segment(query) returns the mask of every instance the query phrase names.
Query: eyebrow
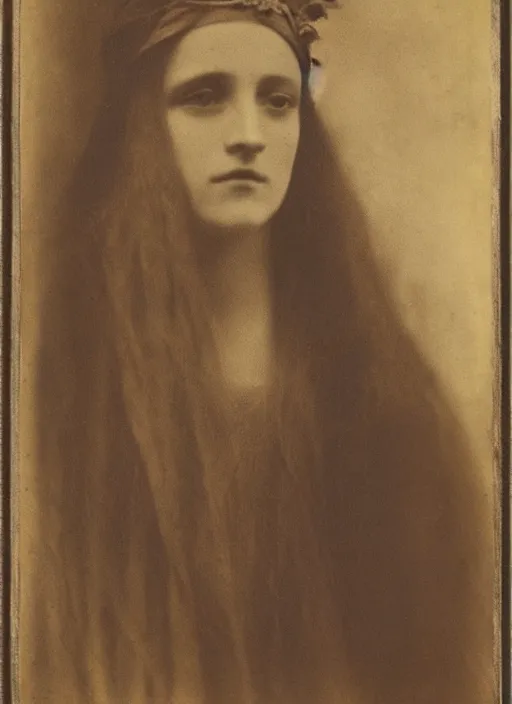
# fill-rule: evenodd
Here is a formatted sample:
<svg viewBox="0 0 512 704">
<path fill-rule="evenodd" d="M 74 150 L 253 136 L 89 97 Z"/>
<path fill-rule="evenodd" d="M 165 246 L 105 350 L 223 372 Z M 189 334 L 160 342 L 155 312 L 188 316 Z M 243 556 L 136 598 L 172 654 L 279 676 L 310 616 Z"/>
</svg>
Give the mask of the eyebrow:
<svg viewBox="0 0 512 704">
<path fill-rule="evenodd" d="M 166 86 L 167 94 L 167 99 L 172 101 L 178 99 L 194 89 L 199 88 L 208 83 L 219 83 L 225 85 L 231 83 L 233 79 L 233 75 L 227 72 L 217 71 L 212 71 L 199 74 L 182 80 L 173 85 Z M 261 77 L 258 83 L 260 88 L 267 90 L 284 85 L 290 89 L 298 89 L 297 82 L 289 76 L 278 74 L 268 74 Z"/>
</svg>

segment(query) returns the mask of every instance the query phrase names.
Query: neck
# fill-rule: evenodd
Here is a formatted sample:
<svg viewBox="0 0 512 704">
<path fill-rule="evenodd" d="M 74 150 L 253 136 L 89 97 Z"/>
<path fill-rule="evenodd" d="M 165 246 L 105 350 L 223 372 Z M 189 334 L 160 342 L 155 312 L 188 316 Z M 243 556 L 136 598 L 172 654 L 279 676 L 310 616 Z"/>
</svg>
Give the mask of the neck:
<svg viewBox="0 0 512 704">
<path fill-rule="evenodd" d="M 235 387 L 253 387 L 262 386 L 267 382 L 271 356 L 271 308 L 268 259 L 268 230 L 234 231 L 220 240 L 215 236 L 209 241 L 214 243 L 205 254 L 204 267 L 213 315 L 213 323 L 221 365 L 228 383 Z"/>
</svg>

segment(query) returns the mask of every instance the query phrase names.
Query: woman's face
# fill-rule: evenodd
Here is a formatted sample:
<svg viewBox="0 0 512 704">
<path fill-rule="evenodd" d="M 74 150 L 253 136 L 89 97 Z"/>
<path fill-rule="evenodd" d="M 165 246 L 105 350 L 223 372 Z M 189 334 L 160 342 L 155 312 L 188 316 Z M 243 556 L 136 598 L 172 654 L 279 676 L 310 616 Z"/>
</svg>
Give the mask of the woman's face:
<svg viewBox="0 0 512 704">
<path fill-rule="evenodd" d="M 294 51 L 276 32 L 262 25 L 243 21 L 208 25 L 196 29 L 187 34 L 170 57 L 165 73 L 164 86 L 167 108 L 166 119 L 174 155 L 194 212 L 201 221 L 217 228 L 261 227 L 267 223 L 283 202 L 290 180 L 299 138 L 300 120 L 301 73 Z"/>
</svg>

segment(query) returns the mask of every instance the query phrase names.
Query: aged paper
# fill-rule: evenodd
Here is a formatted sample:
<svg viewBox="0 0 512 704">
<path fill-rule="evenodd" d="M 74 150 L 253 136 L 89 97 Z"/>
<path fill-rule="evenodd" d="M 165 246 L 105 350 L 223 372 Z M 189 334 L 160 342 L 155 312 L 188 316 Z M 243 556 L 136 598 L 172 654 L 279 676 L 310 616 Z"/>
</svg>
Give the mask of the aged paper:
<svg viewBox="0 0 512 704">
<path fill-rule="evenodd" d="M 347 173 L 369 226 L 369 242 L 399 317 L 415 341 L 428 368 L 433 369 L 466 438 L 476 472 L 487 530 L 499 525 L 498 398 L 497 296 L 498 224 L 497 122 L 499 93 L 496 9 L 490 0 L 410 3 L 405 0 L 347 0 L 319 24 L 321 39 L 314 51 L 324 66 L 317 108 L 333 139 L 337 157 Z M 34 580 L 40 579 L 33 566 L 37 554 L 40 506 L 34 488 L 40 467 L 35 439 L 47 420 L 36 413 L 36 376 L 42 345 L 44 254 L 59 218 L 64 190 L 84 148 L 100 101 L 102 81 L 101 44 L 113 12 L 109 2 L 69 0 L 64 4 L 44 0 L 23 0 L 19 6 L 19 225 L 20 305 L 17 415 L 18 421 L 14 503 L 18 524 L 15 555 L 18 560 L 15 597 L 14 702 L 47 701 L 22 697 L 29 691 L 37 601 L 33 599 Z M 495 608 L 494 667 L 485 678 L 485 704 L 499 702 L 499 541 L 499 531 L 485 536 L 494 577 L 484 581 L 486 607 Z"/>
</svg>

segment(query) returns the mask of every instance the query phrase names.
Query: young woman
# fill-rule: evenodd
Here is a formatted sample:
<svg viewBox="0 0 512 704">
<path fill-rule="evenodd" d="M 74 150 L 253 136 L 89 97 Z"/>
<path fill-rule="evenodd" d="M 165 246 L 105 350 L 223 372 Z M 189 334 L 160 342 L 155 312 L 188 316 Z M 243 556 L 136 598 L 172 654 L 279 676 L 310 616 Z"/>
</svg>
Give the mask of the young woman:
<svg viewBox="0 0 512 704">
<path fill-rule="evenodd" d="M 435 378 L 402 325 L 372 259 L 364 219 L 316 113 L 310 93 L 312 22 L 324 13 L 321 4 L 296 9 L 277 0 L 141 0 L 125 3 L 107 47 L 108 86 L 101 114 L 67 198 L 66 215 L 49 256 L 39 375 L 39 430 L 40 577 L 34 595 L 34 655 L 25 677 L 26 701 L 155 703 L 482 704 L 490 701 L 489 670 L 492 631 L 486 514 L 464 437 Z"/>
</svg>

